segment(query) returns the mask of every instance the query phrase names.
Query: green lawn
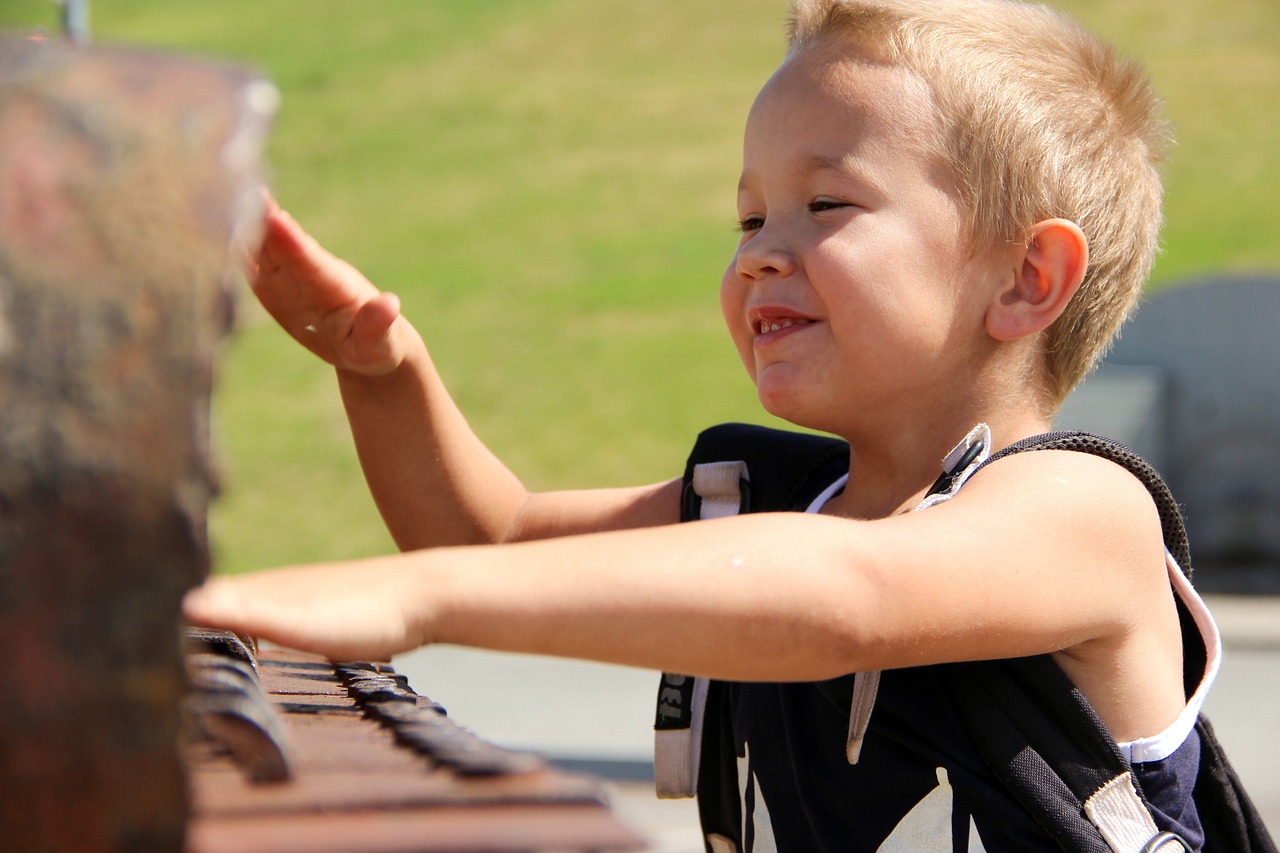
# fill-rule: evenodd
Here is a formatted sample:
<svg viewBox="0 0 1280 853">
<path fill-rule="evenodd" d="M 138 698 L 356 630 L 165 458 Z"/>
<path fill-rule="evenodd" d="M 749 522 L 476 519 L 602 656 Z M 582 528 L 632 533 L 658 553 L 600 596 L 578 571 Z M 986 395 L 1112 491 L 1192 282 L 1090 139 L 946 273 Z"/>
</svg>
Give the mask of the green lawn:
<svg viewBox="0 0 1280 853">
<path fill-rule="evenodd" d="M 402 298 L 478 433 L 534 488 L 640 482 L 677 474 L 698 427 L 729 418 L 765 420 L 720 327 L 716 290 L 731 249 L 741 123 L 754 93 L 782 54 L 783 0 L 383 0 L 362 4 L 325 0 L 98 0 L 91 5 L 95 38 L 239 60 L 257 66 L 281 88 L 284 103 L 269 151 L 271 183 L 281 200 L 324 242 Z M 1210 270 L 1280 269 L 1280 227 L 1272 213 L 1280 138 L 1280 5 L 1273 0 L 1074 0 L 1058 4 L 1147 62 L 1181 135 L 1168 167 L 1167 244 L 1153 279 L 1158 287 Z M 365 555 L 391 547 L 362 484 L 331 375 L 243 300 L 240 326 L 221 362 L 215 410 L 224 493 L 212 517 L 218 566 L 231 572 L 283 562 Z M 53 21 L 48 0 L 5 0 L 0 23 Z"/>
</svg>

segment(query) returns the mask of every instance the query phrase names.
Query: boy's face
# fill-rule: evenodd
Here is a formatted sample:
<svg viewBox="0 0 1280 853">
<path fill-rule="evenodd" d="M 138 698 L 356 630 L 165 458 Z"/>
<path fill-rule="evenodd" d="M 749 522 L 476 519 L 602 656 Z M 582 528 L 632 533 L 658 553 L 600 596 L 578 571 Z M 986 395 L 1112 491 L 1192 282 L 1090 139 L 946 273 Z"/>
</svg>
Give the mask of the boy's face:
<svg viewBox="0 0 1280 853">
<path fill-rule="evenodd" d="M 722 308 L 733 339 L 768 411 L 802 425 L 846 435 L 860 417 L 910 417 L 955 397 L 959 369 L 981 355 L 985 290 L 970 285 L 997 274 L 998 266 L 972 260 L 954 180 L 936 150 L 937 127 L 925 86 L 902 70 L 854 60 L 846 46 L 818 44 L 788 59 L 763 88 L 747 120 L 738 208 L 743 234 L 721 285 Z"/>
</svg>

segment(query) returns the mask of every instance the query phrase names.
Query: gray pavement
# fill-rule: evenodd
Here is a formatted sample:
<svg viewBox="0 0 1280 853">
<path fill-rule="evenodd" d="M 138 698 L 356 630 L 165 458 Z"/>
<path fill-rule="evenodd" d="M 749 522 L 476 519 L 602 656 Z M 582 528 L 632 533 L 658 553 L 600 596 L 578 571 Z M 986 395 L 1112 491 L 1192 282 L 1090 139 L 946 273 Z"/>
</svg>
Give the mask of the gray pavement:
<svg viewBox="0 0 1280 853">
<path fill-rule="evenodd" d="M 536 750 L 572 769 L 586 769 L 608 778 L 618 816 L 651 840 L 651 850 L 661 853 L 696 853 L 701 850 L 695 809 L 690 801 L 657 801 L 651 790 L 652 730 L 657 675 L 646 670 L 446 647 L 430 647 L 397 658 L 394 663 L 416 689 L 444 705 L 454 719 L 492 741 L 509 747 Z M 1274 834 L 1280 837 L 1280 597 L 1207 596 L 1207 600 L 1223 632 L 1225 650 L 1223 669 L 1205 707 L 1219 738 Z"/>
</svg>

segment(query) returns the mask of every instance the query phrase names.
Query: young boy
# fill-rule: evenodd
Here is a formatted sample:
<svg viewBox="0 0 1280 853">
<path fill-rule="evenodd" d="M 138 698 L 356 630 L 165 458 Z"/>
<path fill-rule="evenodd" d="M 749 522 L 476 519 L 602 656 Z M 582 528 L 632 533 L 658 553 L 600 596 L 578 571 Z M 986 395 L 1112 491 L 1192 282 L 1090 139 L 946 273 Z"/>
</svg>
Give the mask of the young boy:
<svg viewBox="0 0 1280 853">
<path fill-rule="evenodd" d="M 800 0 L 793 14 L 789 53 L 750 109 L 737 202 L 741 236 L 720 288 L 730 334 L 768 412 L 849 442 L 848 472 L 802 512 L 763 513 L 680 525 L 681 480 L 618 490 L 532 494 L 475 437 L 445 391 L 421 337 L 399 312 L 399 302 L 314 243 L 286 213 L 271 207 L 253 284 L 262 303 L 298 341 L 334 366 L 368 483 L 402 555 L 214 579 L 186 599 L 187 618 L 344 659 L 381 658 L 430 642 L 574 657 L 705 676 L 732 683 L 733 757 L 715 771 L 737 774 L 741 835 L 707 841 L 716 850 L 1058 850 L 1028 812 L 993 780 L 958 730 L 932 679 L 948 663 L 1051 655 L 1120 743 L 1129 745 L 1156 823 L 1199 849 L 1200 827 L 1190 793 L 1200 753 L 1192 725 L 1210 675 L 1188 701 L 1175 588 L 1213 634 L 1212 624 L 1166 552 L 1155 506 L 1145 487 L 1121 467 L 1089 454 L 1051 451 L 1010 455 L 981 469 L 952 498 L 915 513 L 956 442 L 989 429 L 986 452 L 1047 431 L 1055 408 L 1102 352 L 1138 296 L 1158 242 L 1161 188 L 1154 164 L 1167 133 L 1142 74 L 1052 11 L 1002 0 Z M 857 764 L 842 751 L 855 674 L 885 671 Z"/>
</svg>

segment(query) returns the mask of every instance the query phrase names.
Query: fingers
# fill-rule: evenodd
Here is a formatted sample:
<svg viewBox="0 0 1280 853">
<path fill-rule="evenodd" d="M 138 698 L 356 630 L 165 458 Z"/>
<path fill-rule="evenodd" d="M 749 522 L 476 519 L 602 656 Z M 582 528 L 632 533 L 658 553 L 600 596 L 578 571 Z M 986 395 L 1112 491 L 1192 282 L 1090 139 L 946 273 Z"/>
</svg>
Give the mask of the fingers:
<svg viewBox="0 0 1280 853">
<path fill-rule="evenodd" d="M 265 222 L 263 243 L 257 258 L 258 269 L 253 286 L 260 298 L 269 297 L 267 291 L 279 285 L 291 298 L 302 300 L 324 314 L 333 310 L 354 310 L 380 292 L 355 267 L 328 251 L 285 210 L 276 206 L 269 214 Z"/>
<path fill-rule="evenodd" d="M 231 246 L 232 259 L 251 283 L 258 275 L 258 260 L 263 248 L 267 226 L 273 215 L 279 211 L 279 205 L 265 185 L 258 188 L 260 207 L 252 215 L 246 214 L 252 221 L 238 223 L 233 235 Z"/>
<path fill-rule="evenodd" d="M 352 322 L 351 335 L 351 347 L 354 356 L 358 361 L 368 363 L 372 366 L 383 364 L 391 369 L 398 365 L 401 354 L 396 352 L 397 347 L 393 335 L 393 327 L 400 314 L 400 300 L 395 294 L 383 292 L 365 303 L 357 312 Z"/>
<path fill-rule="evenodd" d="M 189 591 L 182 601 L 182 615 L 189 624 L 251 633 L 245 619 L 250 608 L 247 602 L 236 593 L 235 587 L 220 579 L 211 579 L 201 586 Z"/>
<path fill-rule="evenodd" d="M 264 222 L 263 242 L 257 259 L 260 266 L 273 270 L 288 266 L 292 267 L 304 263 L 313 269 L 317 266 L 317 255 L 328 255 L 314 238 L 310 236 L 292 216 L 277 205 L 267 212 Z"/>
<path fill-rule="evenodd" d="M 234 631 L 293 648 L 316 652 L 323 652 L 324 636 L 309 637 L 306 630 L 298 630 L 299 626 L 319 625 L 315 618 L 309 618 L 304 606 L 301 611 L 295 602 L 279 595 L 279 591 L 273 589 L 271 571 L 259 577 L 232 579 L 214 578 L 187 593 L 182 603 L 182 614 L 189 624 Z"/>
<path fill-rule="evenodd" d="M 234 631 L 288 647 L 324 655 L 336 659 L 384 659 L 411 646 L 393 618 L 394 610 L 376 590 L 369 590 L 351 570 L 336 566 L 278 569 L 235 578 L 214 578 L 187 593 L 182 604 L 183 617 L 191 624 Z"/>
<path fill-rule="evenodd" d="M 264 212 L 264 216 L 269 216 L 273 213 L 280 210 L 280 205 L 267 185 L 263 185 L 260 189 Z"/>
<path fill-rule="evenodd" d="M 372 376 L 385 375 L 399 366 L 417 334 L 400 322 L 400 301 L 394 294 L 382 293 L 350 264 L 327 251 L 298 222 L 269 196 L 264 197 L 266 209 L 261 248 L 246 266 L 252 288 L 260 303 L 292 337 L 321 359 L 337 367 Z"/>
<path fill-rule="evenodd" d="M 344 263 L 330 253 L 264 190 L 264 219 L 261 245 L 254 260 L 257 265 L 253 279 L 256 283 L 270 284 L 277 276 L 283 276 L 318 281 L 340 277 L 333 269 Z"/>
</svg>

